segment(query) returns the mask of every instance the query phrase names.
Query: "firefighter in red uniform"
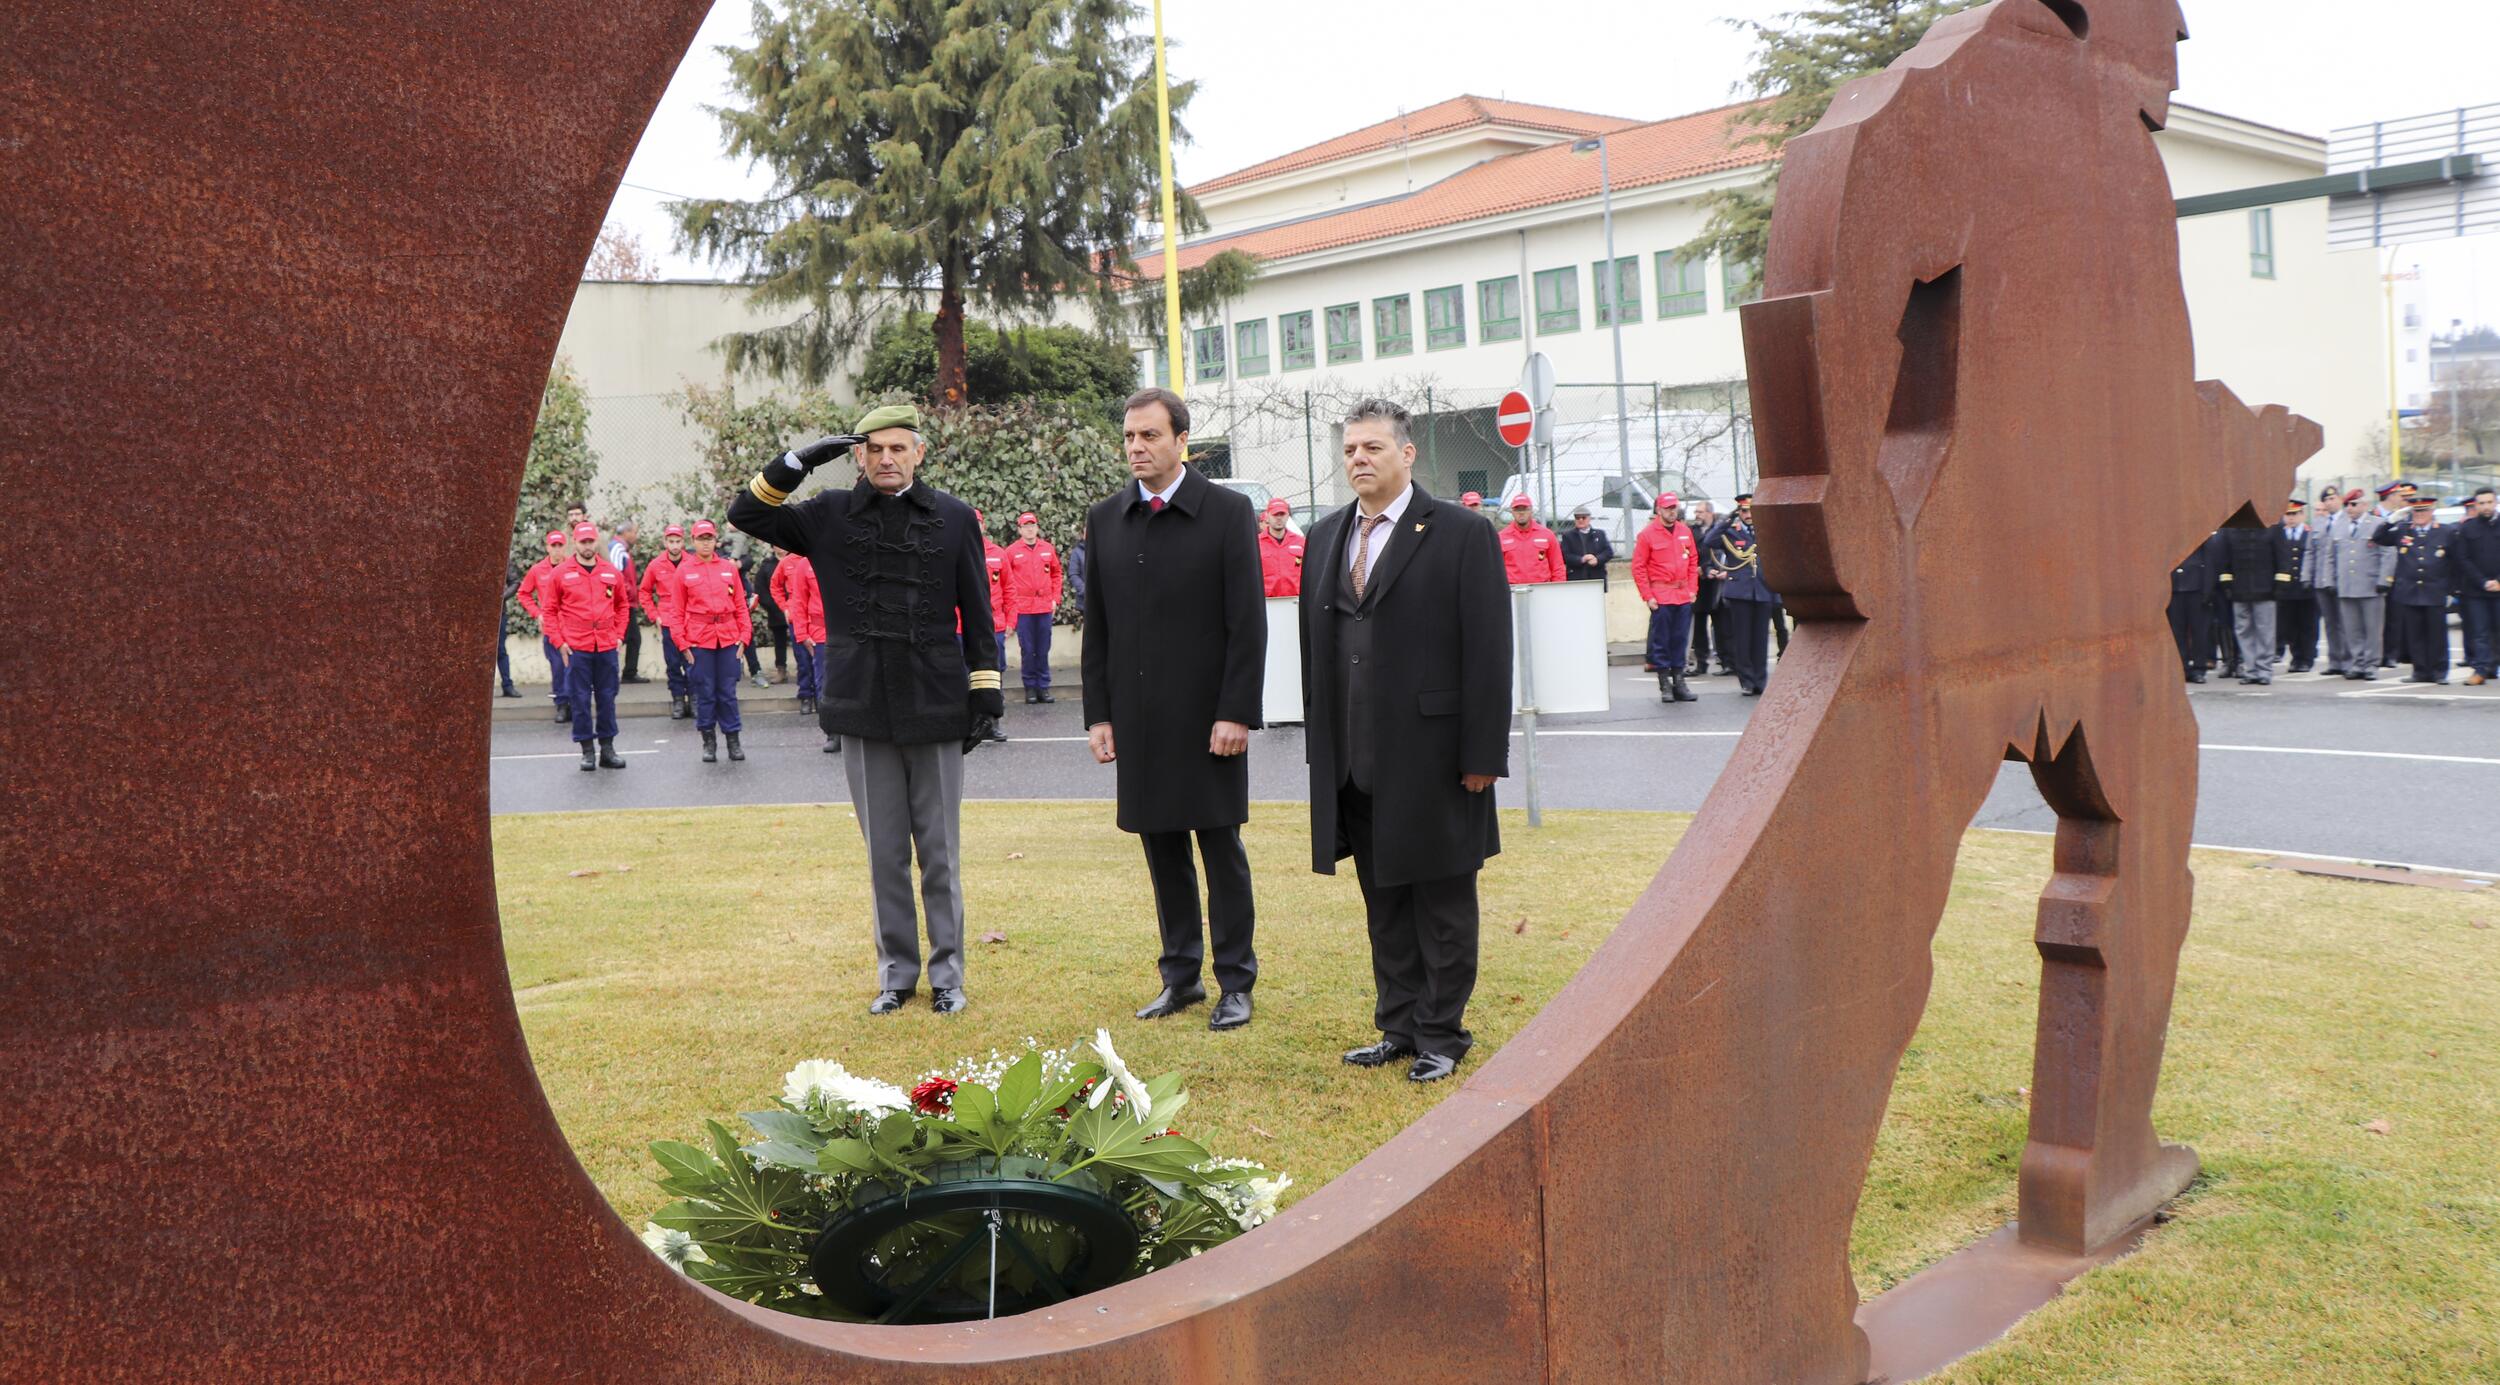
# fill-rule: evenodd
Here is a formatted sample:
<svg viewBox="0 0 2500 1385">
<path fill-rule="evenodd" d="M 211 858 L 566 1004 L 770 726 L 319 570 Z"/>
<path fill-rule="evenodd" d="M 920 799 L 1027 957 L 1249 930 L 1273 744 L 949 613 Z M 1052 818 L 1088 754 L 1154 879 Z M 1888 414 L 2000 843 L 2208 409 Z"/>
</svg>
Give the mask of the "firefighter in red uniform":
<svg viewBox="0 0 2500 1385">
<path fill-rule="evenodd" d="M 1532 502 L 1526 495 L 1513 498 L 1510 506 L 1511 522 L 1500 530 L 1500 544 L 1509 583 L 1515 585 L 1565 581 L 1566 577 L 1558 536 L 1534 518 Z"/>
<path fill-rule="evenodd" d="M 1270 598 L 1297 597 L 1300 593 L 1305 550 L 1304 538 L 1292 532 L 1288 523 L 1290 512 L 1289 502 L 1280 497 L 1269 501 L 1258 547 L 1260 556 L 1265 595 Z"/>
<path fill-rule="evenodd" d="M 1026 704 L 1055 702 L 1050 689 L 1050 656 L 1053 618 L 1063 595 L 1064 571 L 1055 547 L 1040 537 L 1037 516 L 1029 511 L 1018 516 L 1018 539 L 1006 548 L 1002 589 L 1017 637 Z"/>
<path fill-rule="evenodd" d="M 543 606 L 547 584 L 557 565 L 569 560 L 568 541 L 565 531 L 557 530 L 546 534 L 546 555 L 527 571 L 516 593 L 517 600 L 527 614 L 541 625 L 543 652 L 551 673 L 551 693 L 556 723 L 569 724 L 573 717 L 567 682 L 567 666 L 558 648 L 554 628 Z"/>
<path fill-rule="evenodd" d="M 685 532 L 682 526 L 671 524 L 663 530 L 663 553 L 654 557 L 644 571 L 638 587 L 642 610 L 659 629 L 673 721 L 692 717 L 691 693 L 684 647 L 676 635 L 680 596 L 676 572 L 685 555 Z"/>
<path fill-rule="evenodd" d="M 1644 527 L 1635 544 L 1630 569 L 1635 588 L 1650 610 L 1646 658 L 1656 671 L 1662 703 L 1698 701 L 1684 680 L 1691 649 L 1693 612 L 1700 576 L 1700 542 L 1681 517 L 1679 495 L 1670 492 L 1659 495 L 1651 524 Z"/>
<path fill-rule="evenodd" d="M 619 646 L 632 611 L 632 591 L 623 574 L 599 555 L 597 527 L 585 522 L 574 529 L 571 556 L 553 570 L 540 597 L 567 668 L 567 685 L 572 707 L 573 738 L 581 748 L 581 770 L 627 767 L 612 745 L 616 733 L 615 698 L 619 680 Z"/>
<path fill-rule="evenodd" d="M 690 653 L 696 725 L 703 745 L 702 761 L 713 764 L 719 759 L 716 732 L 725 733 L 730 760 L 744 761 L 738 693 L 742 650 L 753 635 L 747 593 L 737 564 L 716 552 L 716 528 L 710 520 L 696 520 L 692 528 L 692 553 L 679 562 L 681 630 Z"/>
<path fill-rule="evenodd" d="M 822 590 L 808 558 L 775 547 L 774 571 L 769 584 L 773 603 L 783 611 L 792 635 L 798 666 L 797 695 L 802 713 L 815 714 L 824 691 L 822 681 L 826 666 L 818 650 L 826 641 Z"/>
</svg>

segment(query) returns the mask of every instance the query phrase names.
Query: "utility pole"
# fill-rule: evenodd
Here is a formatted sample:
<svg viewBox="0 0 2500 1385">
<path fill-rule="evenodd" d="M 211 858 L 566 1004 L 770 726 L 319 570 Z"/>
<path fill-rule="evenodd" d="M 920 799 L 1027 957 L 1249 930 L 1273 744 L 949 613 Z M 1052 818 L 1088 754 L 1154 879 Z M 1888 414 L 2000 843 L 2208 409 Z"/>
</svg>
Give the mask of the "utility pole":
<svg viewBox="0 0 2500 1385">
<path fill-rule="evenodd" d="M 1622 328 L 1625 312 L 1612 223 L 1610 165 L 1605 135 L 1573 144 L 1574 152 L 1586 152 L 1593 148 L 1598 155 L 1601 180 L 1601 210 L 1605 248 L 1604 287 L 1611 329 L 1619 454 L 1619 474 L 1617 498 L 1622 512 L 1617 528 L 1627 536 L 1629 532 L 1631 466 L 1629 449 L 1628 408 Z"/>
</svg>

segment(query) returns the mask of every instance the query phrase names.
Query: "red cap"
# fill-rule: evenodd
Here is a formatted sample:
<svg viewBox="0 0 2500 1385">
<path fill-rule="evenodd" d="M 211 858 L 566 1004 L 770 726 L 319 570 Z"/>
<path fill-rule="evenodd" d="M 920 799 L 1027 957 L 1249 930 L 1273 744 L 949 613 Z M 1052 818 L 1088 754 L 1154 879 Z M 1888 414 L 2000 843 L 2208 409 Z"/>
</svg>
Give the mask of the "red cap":
<svg viewBox="0 0 2500 1385">
<path fill-rule="evenodd" d="M 696 520 L 692 526 L 693 537 L 704 537 L 715 536 L 717 532 L 715 524 L 708 520 Z"/>
<path fill-rule="evenodd" d="M 682 526 L 672 524 L 665 527 L 662 537 L 683 537 L 685 532 Z"/>
<path fill-rule="evenodd" d="M 1482 503 L 1482 498 L 1479 492 L 1473 491 L 1467 491 L 1460 498 L 1461 503 L 1470 506 L 1475 506 Z"/>
<path fill-rule="evenodd" d="M 575 526 L 572 532 L 573 538 L 577 540 L 596 540 L 598 533 L 596 526 L 588 522 L 584 522 Z"/>
<path fill-rule="evenodd" d="M 1681 506 L 1680 496 L 1674 492 L 1663 492 L 1657 498 L 1657 504 L 1662 507 L 1669 506 Z"/>
<path fill-rule="evenodd" d="M 2344 500 L 2348 503 L 2365 497 L 2365 491 L 2360 488 L 2353 488 L 2345 493 Z"/>
<path fill-rule="evenodd" d="M 1016 522 L 1021 525 L 1029 523 L 1038 524 L 1038 517 L 1030 511 L 1019 514 Z"/>
<path fill-rule="evenodd" d="M 1291 510 L 1290 504 L 1286 499 L 1279 497 L 1271 499 L 1266 508 L 1266 513 L 1273 515 L 1278 514 L 1290 514 Z"/>
<path fill-rule="evenodd" d="M 1527 495 L 1523 494 L 1513 498 L 1509 505 L 1511 509 L 1533 509 L 1533 502 Z"/>
<path fill-rule="evenodd" d="M 554 530 L 547 533 L 545 542 L 550 546 L 561 545 L 567 541 L 565 533 L 561 530 Z"/>
</svg>

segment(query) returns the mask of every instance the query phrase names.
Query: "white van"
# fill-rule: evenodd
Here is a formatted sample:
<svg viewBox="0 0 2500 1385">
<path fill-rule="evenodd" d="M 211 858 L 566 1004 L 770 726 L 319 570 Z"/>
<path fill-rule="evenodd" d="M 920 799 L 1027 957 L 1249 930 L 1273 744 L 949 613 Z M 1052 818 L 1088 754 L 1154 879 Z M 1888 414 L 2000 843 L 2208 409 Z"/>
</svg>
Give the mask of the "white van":
<svg viewBox="0 0 2500 1385">
<path fill-rule="evenodd" d="M 1545 524 L 1560 530 L 1578 505 L 1590 507 L 1593 526 L 1605 531 L 1622 556 L 1628 557 L 1630 540 L 1648 520 L 1659 490 L 1675 491 L 1688 510 L 1696 500 L 1709 500 L 1723 513 L 1739 488 L 1736 435 L 1721 426 L 1726 415 L 1673 410 L 1628 415 L 1632 475 L 1627 485 L 1623 477 L 1622 437 L 1613 414 L 1556 424 L 1550 452 L 1533 471 L 1507 477 L 1497 502 L 1505 517 L 1512 497 L 1527 494 Z"/>
</svg>

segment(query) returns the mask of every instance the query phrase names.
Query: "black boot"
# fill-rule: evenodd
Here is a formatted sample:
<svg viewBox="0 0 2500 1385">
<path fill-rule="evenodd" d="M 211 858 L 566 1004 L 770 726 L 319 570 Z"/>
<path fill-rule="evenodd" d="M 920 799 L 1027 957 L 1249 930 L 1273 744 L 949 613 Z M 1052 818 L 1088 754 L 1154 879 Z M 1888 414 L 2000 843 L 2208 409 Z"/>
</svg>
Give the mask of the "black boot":
<svg viewBox="0 0 2500 1385">
<path fill-rule="evenodd" d="M 579 768 L 584 771 L 595 771 L 598 766 L 596 751 L 592 742 L 586 740 L 579 742 L 581 757 Z"/>
<path fill-rule="evenodd" d="M 821 753 L 830 754 L 841 754 L 840 741 L 839 736 L 827 735 L 824 740 Z"/>
<path fill-rule="evenodd" d="M 1028 686 L 1024 691 L 1024 704 L 1033 705 L 1037 703 L 1037 690 Z"/>
<path fill-rule="evenodd" d="M 705 729 L 700 732 L 703 748 L 702 763 L 717 763 L 718 756 L 715 730 Z"/>
<path fill-rule="evenodd" d="M 1698 702 L 1698 696 L 1690 690 L 1683 675 L 1673 675 L 1671 686 L 1672 700 L 1676 702 Z"/>
<path fill-rule="evenodd" d="M 572 711 L 568 705 L 559 703 L 555 705 L 555 712 L 554 721 L 558 724 L 569 724 L 573 719 Z"/>
<path fill-rule="evenodd" d="M 615 749 L 612 738 L 601 738 L 597 741 L 598 749 L 597 763 L 602 768 L 620 770 L 627 767 L 626 762 Z"/>
<path fill-rule="evenodd" d="M 725 732 L 729 760 L 740 763 L 746 759 L 741 746 L 740 733 L 736 731 Z"/>
<path fill-rule="evenodd" d="M 1046 687 L 1037 691 L 1035 701 L 1042 704 L 1055 704 L 1055 699 L 1050 689 Z"/>
<path fill-rule="evenodd" d="M 1665 671 L 1661 671 L 1656 674 L 1661 703 L 1671 703 L 1676 700 L 1673 694 L 1672 681 L 1672 675 Z"/>
<path fill-rule="evenodd" d="M 690 719 L 692 715 L 691 700 L 690 695 L 678 695 L 671 698 L 670 720 L 683 720 Z"/>
</svg>

